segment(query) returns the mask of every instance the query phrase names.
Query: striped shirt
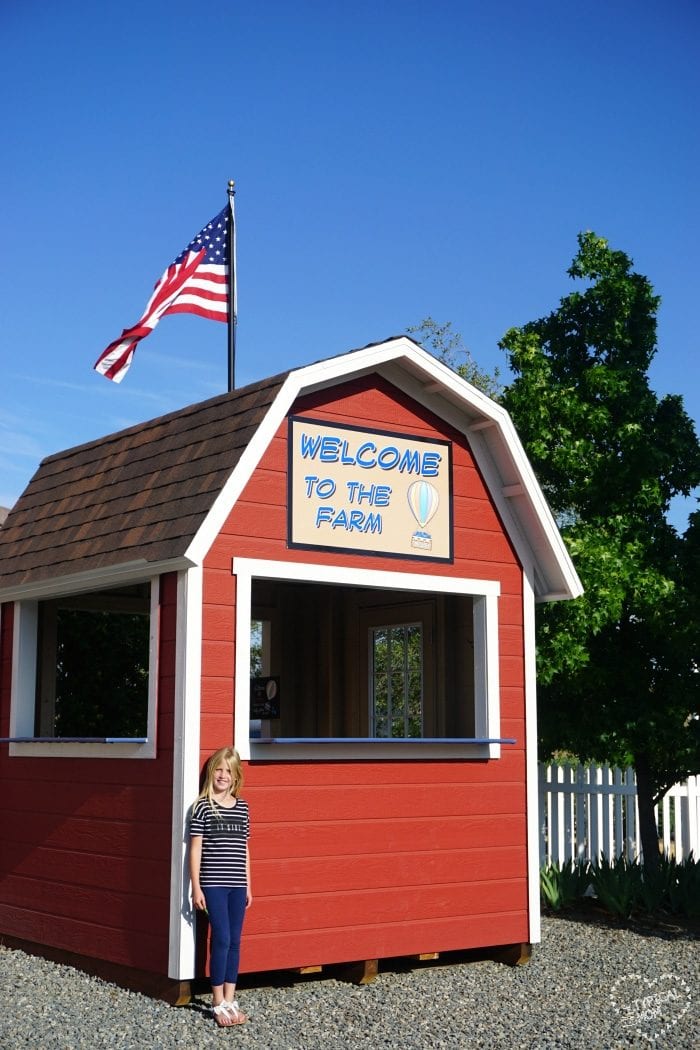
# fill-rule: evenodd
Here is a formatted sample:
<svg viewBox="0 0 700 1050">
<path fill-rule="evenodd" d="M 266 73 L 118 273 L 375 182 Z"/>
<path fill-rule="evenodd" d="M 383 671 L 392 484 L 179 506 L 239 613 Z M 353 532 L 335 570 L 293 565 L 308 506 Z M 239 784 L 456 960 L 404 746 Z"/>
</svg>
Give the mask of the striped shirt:
<svg viewBox="0 0 700 1050">
<path fill-rule="evenodd" d="M 246 868 L 246 845 L 249 834 L 249 814 L 247 802 L 239 797 L 234 808 L 223 807 L 214 801 L 214 812 L 207 798 L 196 801 L 190 824 L 190 836 L 202 836 L 202 851 L 199 882 L 202 887 L 210 886 L 238 887 L 247 885 Z"/>
</svg>

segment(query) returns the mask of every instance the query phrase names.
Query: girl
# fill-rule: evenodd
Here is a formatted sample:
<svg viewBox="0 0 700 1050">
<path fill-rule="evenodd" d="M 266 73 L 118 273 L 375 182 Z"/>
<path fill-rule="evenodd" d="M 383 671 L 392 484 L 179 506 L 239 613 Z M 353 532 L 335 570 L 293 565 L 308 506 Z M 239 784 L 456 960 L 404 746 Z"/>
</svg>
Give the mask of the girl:
<svg viewBox="0 0 700 1050">
<path fill-rule="evenodd" d="M 242 784 L 242 773 L 239 755 L 232 747 L 225 747 L 213 754 L 207 764 L 204 786 L 194 805 L 190 826 L 190 871 L 194 909 L 208 912 L 211 929 L 210 960 L 210 976 L 212 988 L 212 1012 L 218 1025 L 224 1027 L 243 1023 L 248 1019 L 234 999 L 239 963 L 241 932 L 246 908 L 252 903 L 248 841 L 249 831 L 248 805 L 239 795 Z"/>
</svg>

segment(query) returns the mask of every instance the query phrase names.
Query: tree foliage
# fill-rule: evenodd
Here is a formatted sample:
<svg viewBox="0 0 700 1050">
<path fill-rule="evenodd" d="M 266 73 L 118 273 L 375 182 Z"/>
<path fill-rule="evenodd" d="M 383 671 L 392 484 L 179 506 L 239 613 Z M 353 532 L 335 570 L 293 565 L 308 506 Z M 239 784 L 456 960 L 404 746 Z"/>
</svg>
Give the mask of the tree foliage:
<svg viewBox="0 0 700 1050">
<path fill-rule="evenodd" d="M 585 286 L 565 297 L 550 315 L 507 332 L 501 343 L 515 377 L 503 397 L 561 529 L 586 591 L 579 600 L 541 606 L 537 631 L 541 742 L 545 754 L 564 748 L 584 758 L 636 765 L 645 855 L 654 840 L 653 802 L 675 781 L 700 770 L 700 704 L 698 584 L 700 522 L 696 514 L 682 537 L 666 520 L 671 499 L 678 494 L 689 495 L 700 480 L 700 444 L 680 396 L 658 397 L 649 386 L 648 370 L 656 351 L 656 313 L 660 302 L 647 278 L 633 271 L 630 258 L 591 232 L 579 235 L 579 249 L 568 274 Z"/>
<path fill-rule="evenodd" d="M 497 401 L 502 393 L 499 369 L 495 369 L 492 375 L 481 369 L 464 343 L 461 334 L 453 330 L 451 321 L 441 324 L 429 316 L 416 325 L 408 327 L 407 331 L 417 337 L 417 341 L 468 382 Z"/>
<path fill-rule="evenodd" d="M 145 615 L 102 611 L 63 610 L 59 613 L 56 660 L 55 733 L 57 737 L 74 736 L 144 737 L 147 731 L 149 648 L 149 617 Z"/>
</svg>

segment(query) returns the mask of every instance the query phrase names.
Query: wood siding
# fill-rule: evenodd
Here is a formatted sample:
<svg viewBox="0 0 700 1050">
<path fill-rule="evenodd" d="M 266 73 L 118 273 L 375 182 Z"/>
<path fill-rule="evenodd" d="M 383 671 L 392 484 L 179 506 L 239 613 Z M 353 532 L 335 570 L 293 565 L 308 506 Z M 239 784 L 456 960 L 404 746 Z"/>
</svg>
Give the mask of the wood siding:
<svg viewBox="0 0 700 1050">
<path fill-rule="evenodd" d="M 35 758 L 9 757 L 7 745 L 0 747 L 0 825 L 3 834 L 0 855 L 0 932 L 7 936 L 158 974 L 167 974 L 170 893 L 176 597 L 176 576 L 171 574 L 161 578 L 157 756 L 154 760 Z M 12 643 L 12 608 L 5 605 L 0 638 L 0 735 L 9 736 L 10 658 Z"/>
<path fill-rule="evenodd" d="M 247 763 L 245 793 L 251 807 L 254 905 L 246 920 L 241 969 L 253 971 L 528 941 L 522 570 L 464 438 L 376 375 L 302 400 L 293 406 L 293 414 L 453 441 L 454 523 L 454 564 L 318 551 L 287 550 L 287 427 L 282 424 L 204 562 L 201 760 L 230 739 L 233 725 L 235 580 L 231 573 L 231 558 L 239 556 L 500 581 L 499 636 L 502 735 L 517 738 L 515 746 L 503 746 L 501 759 L 490 761 L 295 762 L 255 762 Z"/>
</svg>

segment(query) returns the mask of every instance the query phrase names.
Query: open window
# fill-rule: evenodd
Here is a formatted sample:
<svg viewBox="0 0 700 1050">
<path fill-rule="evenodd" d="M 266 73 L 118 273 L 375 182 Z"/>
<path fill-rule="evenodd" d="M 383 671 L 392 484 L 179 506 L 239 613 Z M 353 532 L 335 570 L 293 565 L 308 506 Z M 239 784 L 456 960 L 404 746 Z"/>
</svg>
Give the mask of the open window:
<svg viewBox="0 0 700 1050">
<path fill-rule="evenodd" d="M 18 603 L 15 670 L 12 711 L 15 753 L 27 753 L 27 748 L 39 747 L 30 753 L 68 754 L 78 756 L 101 754 L 143 757 L 154 753 L 157 583 L 144 582 Z"/>
<path fill-rule="evenodd" d="M 351 745 L 362 758 L 370 746 L 373 755 L 397 755 L 396 746 L 428 746 L 453 756 L 457 747 L 474 757 L 496 757 L 501 740 L 498 695 L 497 583 L 408 574 L 235 560 L 238 583 L 236 697 L 236 740 L 240 751 L 255 755 L 279 746 L 300 754 L 324 744 L 329 757 Z M 254 688 L 269 681 L 277 698 L 271 718 L 250 720 L 256 704 Z M 239 643 L 243 638 L 251 640 L 249 649 Z"/>
</svg>

